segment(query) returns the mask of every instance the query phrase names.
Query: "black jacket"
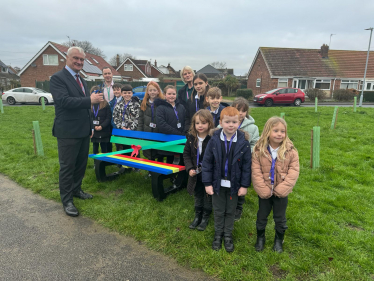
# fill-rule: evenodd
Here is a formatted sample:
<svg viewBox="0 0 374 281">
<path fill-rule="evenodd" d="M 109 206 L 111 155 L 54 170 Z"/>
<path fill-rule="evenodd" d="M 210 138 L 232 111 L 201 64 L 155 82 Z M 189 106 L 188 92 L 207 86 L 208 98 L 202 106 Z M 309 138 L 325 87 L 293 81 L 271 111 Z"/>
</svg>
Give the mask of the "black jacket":
<svg viewBox="0 0 374 281">
<path fill-rule="evenodd" d="M 159 132 L 156 121 L 157 110 L 157 106 L 155 105 L 154 104 L 153 117 L 153 121 L 152 118 L 152 111 L 151 106 L 148 102 L 147 105 L 145 112 L 140 107 L 139 112 L 139 117 L 137 131 L 152 132 L 157 133 Z M 153 128 L 149 126 L 151 122 L 155 124 L 156 124 L 156 128 Z"/>
<path fill-rule="evenodd" d="M 251 183 L 251 152 L 250 145 L 247 139 L 250 137 L 238 129 L 237 134 L 237 140 L 233 153 L 232 161 L 228 164 L 231 165 L 231 175 L 230 179 L 231 185 L 231 194 L 237 194 L 240 187 L 248 188 Z M 213 185 L 214 193 L 218 194 L 221 186 L 221 179 L 225 177 L 222 173 L 223 157 L 222 147 L 220 137 L 222 129 L 218 129 L 213 132 L 213 135 L 206 148 L 202 166 L 202 180 L 205 186 Z"/>
<path fill-rule="evenodd" d="M 99 121 L 99 125 L 94 125 L 94 127 L 97 126 L 101 126 L 103 130 L 97 131 L 95 129 L 93 138 L 101 138 L 110 137 L 111 135 L 111 125 L 110 127 L 112 116 L 111 109 L 109 105 L 107 105 L 107 106 L 99 110 L 96 117 L 94 116 L 94 112 L 93 108 L 91 112 L 93 121 Z M 96 110 L 98 105 L 94 105 L 94 109 Z"/>
<path fill-rule="evenodd" d="M 188 136 L 187 134 L 187 140 L 184 148 L 183 155 L 184 162 L 185 166 L 185 169 L 188 174 L 191 169 L 192 169 L 196 170 L 197 166 L 197 151 L 198 141 L 197 139 L 195 144 L 195 137 L 189 134 Z M 197 176 L 192 177 L 188 176 L 188 181 L 187 190 L 189 194 L 193 195 L 197 180 Z M 208 134 L 204 140 L 202 144 L 202 152 L 199 158 L 199 162 L 203 161 L 205 151 L 208 143 L 211 138 Z"/>
<path fill-rule="evenodd" d="M 188 126 L 191 124 L 191 120 L 193 116 L 198 110 L 207 108 L 206 107 L 205 104 L 205 95 L 200 96 L 200 99 L 196 102 L 195 96 L 197 95 L 196 89 L 195 91 L 194 89 L 192 96 L 192 101 L 190 96 L 187 102 L 187 106 L 186 111 L 187 109 L 187 116 L 188 122 L 189 120 Z"/>
<path fill-rule="evenodd" d="M 188 84 L 184 84 L 186 85 L 182 87 L 178 92 L 177 98 L 182 105 L 186 108 L 187 108 L 187 102 L 188 98 L 187 97 L 186 92 L 188 88 Z M 191 94 L 196 95 L 196 92 L 194 88 Z"/>
<path fill-rule="evenodd" d="M 188 129 L 186 126 L 186 111 L 183 105 L 177 100 L 175 102 L 175 106 L 178 113 L 178 118 L 177 118 L 173 108 L 166 100 L 160 99 L 156 99 L 154 102 L 157 107 L 156 123 L 159 130 L 159 133 L 168 134 L 180 135 L 184 135 Z M 181 128 L 177 128 L 178 120 L 180 124 L 181 124 Z"/>
<path fill-rule="evenodd" d="M 90 112 L 91 102 L 89 91 L 85 80 L 81 78 L 82 83 L 86 92 L 84 94 L 80 86 L 67 69 L 63 68 L 52 76 L 50 80 L 50 90 L 54 100 L 55 114 L 54 124 L 52 130 L 53 137 L 62 138 L 81 138 L 89 136 L 92 134 L 93 125 Z"/>
</svg>

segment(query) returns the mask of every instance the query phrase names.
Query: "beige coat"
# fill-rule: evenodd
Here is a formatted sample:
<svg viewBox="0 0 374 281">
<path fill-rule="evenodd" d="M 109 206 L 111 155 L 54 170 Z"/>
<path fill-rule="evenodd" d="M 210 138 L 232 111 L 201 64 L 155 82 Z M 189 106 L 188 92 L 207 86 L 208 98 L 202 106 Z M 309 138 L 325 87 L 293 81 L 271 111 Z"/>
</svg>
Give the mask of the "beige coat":
<svg viewBox="0 0 374 281">
<path fill-rule="evenodd" d="M 274 190 L 273 192 L 275 196 L 282 198 L 286 197 L 292 190 L 299 176 L 299 158 L 296 150 L 290 143 L 287 147 L 286 158 L 284 161 L 278 160 L 276 162 L 275 169 Z M 256 157 L 256 153 L 259 154 L 257 149 L 252 156 L 252 180 L 254 188 L 259 197 L 263 199 L 271 198 L 271 181 L 269 177 L 271 168 L 272 160 L 270 153 L 266 150 L 266 157 L 262 155 Z"/>
</svg>

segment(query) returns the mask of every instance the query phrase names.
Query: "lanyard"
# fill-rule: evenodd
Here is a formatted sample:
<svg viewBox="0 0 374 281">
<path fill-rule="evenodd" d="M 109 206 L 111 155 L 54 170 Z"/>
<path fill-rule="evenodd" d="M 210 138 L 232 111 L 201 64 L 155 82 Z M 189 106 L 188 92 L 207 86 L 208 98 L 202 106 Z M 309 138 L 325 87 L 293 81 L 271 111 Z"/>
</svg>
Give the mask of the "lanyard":
<svg viewBox="0 0 374 281">
<path fill-rule="evenodd" d="M 239 130 L 241 126 L 244 121 L 244 118 L 243 120 L 239 126 L 238 128 Z"/>
<path fill-rule="evenodd" d="M 124 121 L 124 118 L 127 106 L 128 106 L 131 100 L 126 104 L 125 104 L 122 116 L 122 121 Z"/>
<path fill-rule="evenodd" d="M 175 106 L 173 108 L 178 122 L 179 124 L 179 120 L 178 113 Z"/>
<path fill-rule="evenodd" d="M 273 159 L 272 154 L 270 150 L 270 149 L 269 145 L 268 148 L 267 148 L 269 152 L 272 159 L 272 163 L 269 177 L 271 180 L 271 184 L 274 185 L 274 177 L 275 169 L 275 165 L 277 158 Z"/>
<path fill-rule="evenodd" d="M 110 88 L 112 87 L 109 87 L 111 86 L 107 87 L 108 101 L 110 101 Z"/>
<path fill-rule="evenodd" d="M 154 110 L 154 103 L 151 103 L 151 121 L 153 124 Z"/>
<path fill-rule="evenodd" d="M 225 146 L 226 154 L 225 171 L 225 178 L 227 177 L 228 171 L 228 165 L 229 153 L 231 148 L 232 142 L 235 136 L 235 134 L 231 137 L 229 145 L 229 149 L 227 151 L 227 139 L 225 134 L 223 134 L 224 136 Z"/>
<path fill-rule="evenodd" d="M 216 115 L 215 112 L 211 112 L 212 115 L 214 120 L 214 126 L 216 124 L 216 120 L 218 116 L 218 110 Z M 208 105 L 207 110 L 211 111 L 210 105 L 209 107 Z"/>
<path fill-rule="evenodd" d="M 92 108 L 94 115 L 94 116 L 96 119 L 99 111 L 99 109 L 100 105 L 98 105 L 96 112 L 95 110 L 95 106 L 94 104 Z"/>
</svg>

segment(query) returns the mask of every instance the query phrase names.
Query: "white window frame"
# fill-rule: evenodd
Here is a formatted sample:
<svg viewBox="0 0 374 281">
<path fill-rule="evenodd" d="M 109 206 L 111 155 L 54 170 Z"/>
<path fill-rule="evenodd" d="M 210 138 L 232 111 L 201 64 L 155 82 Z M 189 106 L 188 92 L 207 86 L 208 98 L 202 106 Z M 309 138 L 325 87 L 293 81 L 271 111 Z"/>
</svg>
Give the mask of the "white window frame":
<svg viewBox="0 0 374 281">
<path fill-rule="evenodd" d="M 374 81 L 372 81 L 368 80 L 370 81 L 365 81 L 365 91 L 374 91 Z M 370 88 L 368 88 L 368 83 L 372 84 L 370 86 Z M 362 82 L 360 83 L 361 85 L 361 89 L 362 87 Z"/>
<path fill-rule="evenodd" d="M 131 64 L 124 64 L 124 71 L 133 71 L 133 65 Z"/>
<path fill-rule="evenodd" d="M 43 54 L 43 65 L 48 65 L 57 66 L 59 65 L 58 60 L 58 55 L 50 54 Z M 51 64 L 50 61 L 49 56 L 52 56 L 57 57 L 57 64 Z"/>
<path fill-rule="evenodd" d="M 356 88 L 348 87 L 348 89 L 354 89 L 358 90 L 358 80 L 354 80 L 342 79 L 341 82 L 340 89 L 347 89 L 347 83 L 348 85 L 351 84 L 356 84 Z M 346 86 L 342 87 L 343 83 Z"/>
<path fill-rule="evenodd" d="M 92 62 L 88 59 L 86 57 L 86 61 L 91 65 L 92 65 Z"/>
<path fill-rule="evenodd" d="M 94 62 L 98 64 L 99 63 L 95 58 L 91 57 Z"/>
<path fill-rule="evenodd" d="M 330 90 L 331 88 L 331 79 L 316 79 L 314 82 L 314 88 L 316 88 L 316 84 L 319 83 L 329 83 L 329 88 L 327 89 L 318 88 L 321 90 Z"/>
<path fill-rule="evenodd" d="M 256 87 L 261 87 L 261 79 L 259 78 L 257 79 L 256 80 Z"/>
<path fill-rule="evenodd" d="M 288 87 L 288 78 L 278 78 L 278 87 L 276 88 L 284 88 Z M 287 85 L 283 86 L 279 83 L 287 83 L 285 84 Z"/>
</svg>

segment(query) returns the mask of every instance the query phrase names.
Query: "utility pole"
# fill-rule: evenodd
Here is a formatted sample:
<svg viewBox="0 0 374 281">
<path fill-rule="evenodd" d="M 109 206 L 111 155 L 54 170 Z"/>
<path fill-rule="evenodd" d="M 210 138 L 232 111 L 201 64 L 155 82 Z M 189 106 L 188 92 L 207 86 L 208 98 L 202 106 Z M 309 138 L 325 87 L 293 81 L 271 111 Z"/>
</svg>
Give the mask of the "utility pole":
<svg viewBox="0 0 374 281">
<path fill-rule="evenodd" d="M 371 27 L 367 29 L 364 30 L 369 30 L 371 31 L 370 35 L 369 44 L 367 55 L 366 63 L 365 67 L 364 78 L 362 87 L 361 92 L 359 104 L 359 107 L 362 107 L 363 96 L 363 92 L 366 85 L 365 84 L 367 68 L 369 56 L 370 50 L 371 41 L 373 29 L 373 27 Z"/>
</svg>

